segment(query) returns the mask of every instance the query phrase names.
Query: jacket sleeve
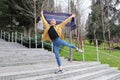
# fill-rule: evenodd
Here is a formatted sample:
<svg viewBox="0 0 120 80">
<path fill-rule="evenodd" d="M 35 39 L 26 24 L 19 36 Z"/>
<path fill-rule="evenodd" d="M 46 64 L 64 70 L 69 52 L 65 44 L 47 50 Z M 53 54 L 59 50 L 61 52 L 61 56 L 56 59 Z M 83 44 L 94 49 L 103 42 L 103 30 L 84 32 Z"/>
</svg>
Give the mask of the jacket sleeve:
<svg viewBox="0 0 120 80">
<path fill-rule="evenodd" d="M 47 28 L 49 25 L 45 18 L 43 14 L 41 14 L 41 18 L 43 22 L 44 27 Z"/>
<path fill-rule="evenodd" d="M 64 28 L 67 23 L 70 22 L 72 18 L 70 17 L 69 17 L 61 23 L 58 25 L 62 28 Z"/>
</svg>

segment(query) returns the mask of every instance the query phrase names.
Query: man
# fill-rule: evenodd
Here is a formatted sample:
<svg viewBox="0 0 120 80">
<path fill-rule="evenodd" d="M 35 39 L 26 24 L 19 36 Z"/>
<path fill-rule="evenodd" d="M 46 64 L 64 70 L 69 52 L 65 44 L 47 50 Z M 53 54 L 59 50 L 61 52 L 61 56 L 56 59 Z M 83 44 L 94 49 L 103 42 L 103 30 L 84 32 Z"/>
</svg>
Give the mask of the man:
<svg viewBox="0 0 120 80">
<path fill-rule="evenodd" d="M 57 25 L 56 24 L 56 20 L 55 19 L 51 19 L 50 24 L 48 24 L 48 23 L 44 17 L 43 12 L 42 10 L 41 12 L 41 18 L 43 22 L 45 28 L 43 36 L 42 41 L 46 41 L 46 40 L 54 42 L 53 43 L 53 47 L 56 59 L 58 66 L 58 71 L 54 72 L 57 74 L 58 73 L 63 73 L 63 71 L 60 58 L 59 53 L 59 47 L 62 46 L 67 46 L 75 49 L 79 51 L 79 52 L 83 52 L 83 51 L 79 49 L 75 46 L 71 44 L 66 42 L 66 41 L 63 40 L 63 36 L 64 37 L 62 33 L 62 30 L 68 22 L 70 22 L 72 18 L 76 16 L 77 15 L 73 14 L 64 21 L 61 23 Z"/>
</svg>

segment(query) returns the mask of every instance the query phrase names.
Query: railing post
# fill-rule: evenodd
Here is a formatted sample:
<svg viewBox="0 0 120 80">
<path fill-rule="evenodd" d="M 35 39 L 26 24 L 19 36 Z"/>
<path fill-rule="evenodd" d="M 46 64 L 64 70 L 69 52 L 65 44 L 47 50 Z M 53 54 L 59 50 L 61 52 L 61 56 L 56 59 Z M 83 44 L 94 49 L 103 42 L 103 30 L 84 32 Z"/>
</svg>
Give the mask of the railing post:
<svg viewBox="0 0 120 80">
<path fill-rule="evenodd" d="M 44 48 L 43 41 L 42 42 L 42 50 Z M 43 38 L 43 34 L 42 33 L 42 37 L 41 40 Z"/>
<path fill-rule="evenodd" d="M 5 39 L 5 30 L 4 32 L 4 41 Z"/>
<path fill-rule="evenodd" d="M 73 60 L 72 48 L 69 48 L 69 61 L 72 62 Z M 72 43 L 72 32 L 70 27 L 69 34 L 70 34 L 69 38 L 69 42 Z"/>
<path fill-rule="evenodd" d="M 1 31 L 1 40 L 2 38 L 2 29 Z"/>
<path fill-rule="evenodd" d="M 53 54 L 53 43 L 52 41 L 51 44 L 51 48 L 52 50 L 51 50 Z"/>
<path fill-rule="evenodd" d="M 15 42 L 17 42 L 17 30 L 15 33 Z"/>
<path fill-rule="evenodd" d="M 84 41 L 82 39 L 82 47 L 83 53 L 82 58 L 83 56 L 83 61 L 85 61 L 85 57 L 84 50 Z"/>
<path fill-rule="evenodd" d="M 8 33 L 8 42 L 10 42 L 10 33 Z"/>
<path fill-rule="evenodd" d="M 31 48 L 31 37 L 29 35 L 29 48 Z"/>
<path fill-rule="evenodd" d="M 9 42 L 9 32 L 6 32 L 6 37 L 8 40 L 7 41 Z"/>
<path fill-rule="evenodd" d="M 12 43 L 13 41 L 13 31 L 12 33 Z"/>
<path fill-rule="evenodd" d="M 21 44 L 23 44 L 23 34 L 21 32 Z"/>
<path fill-rule="evenodd" d="M 97 57 L 97 61 L 99 61 L 99 57 L 98 48 L 98 40 L 96 38 L 96 51 Z"/>
<path fill-rule="evenodd" d="M 37 49 L 37 35 L 35 35 L 35 46 Z"/>
</svg>

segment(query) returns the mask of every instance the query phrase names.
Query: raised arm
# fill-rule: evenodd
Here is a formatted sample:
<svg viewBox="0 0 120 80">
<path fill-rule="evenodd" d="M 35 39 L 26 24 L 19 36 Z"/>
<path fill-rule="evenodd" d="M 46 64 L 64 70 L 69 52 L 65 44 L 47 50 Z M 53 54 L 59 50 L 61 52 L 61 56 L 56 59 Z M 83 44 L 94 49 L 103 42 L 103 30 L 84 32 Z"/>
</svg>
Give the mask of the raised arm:
<svg viewBox="0 0 120 80">
<path fill-rule="evenodd" d="M 49 25 L 45 18 L 43 14 L 43 9 L 41 12 L 41 18 L 43 22 L 44 27 L 47 28 Z"/>
<path fill-rule="evenodd" d="M 76 16 L 77 15 L 73 14 L 61 23 L 59 25 L 61 28 L 65 27 L 66 24 L 71 21 L 72 18 Z"/>
</svg>

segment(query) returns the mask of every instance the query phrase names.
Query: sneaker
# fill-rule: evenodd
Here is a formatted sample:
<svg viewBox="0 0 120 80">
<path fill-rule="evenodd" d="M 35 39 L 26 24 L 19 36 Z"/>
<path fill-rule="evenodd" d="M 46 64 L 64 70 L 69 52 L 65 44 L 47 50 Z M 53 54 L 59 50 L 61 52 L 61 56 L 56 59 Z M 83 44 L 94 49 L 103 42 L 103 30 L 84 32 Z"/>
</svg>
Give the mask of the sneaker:
<svg viewBox="0 0 120 80">
<path fill-rule="evenodd" d="M 57 74 L 63 73 L 63 70 L 59 70 L 54 73 Z"/>
<path fill-rule="evenodd" d="M 76 48 L 76 50 L 82 53 L 83 53 L 83 50 L 82 50 L 78 48 Z"/>
</svg>

